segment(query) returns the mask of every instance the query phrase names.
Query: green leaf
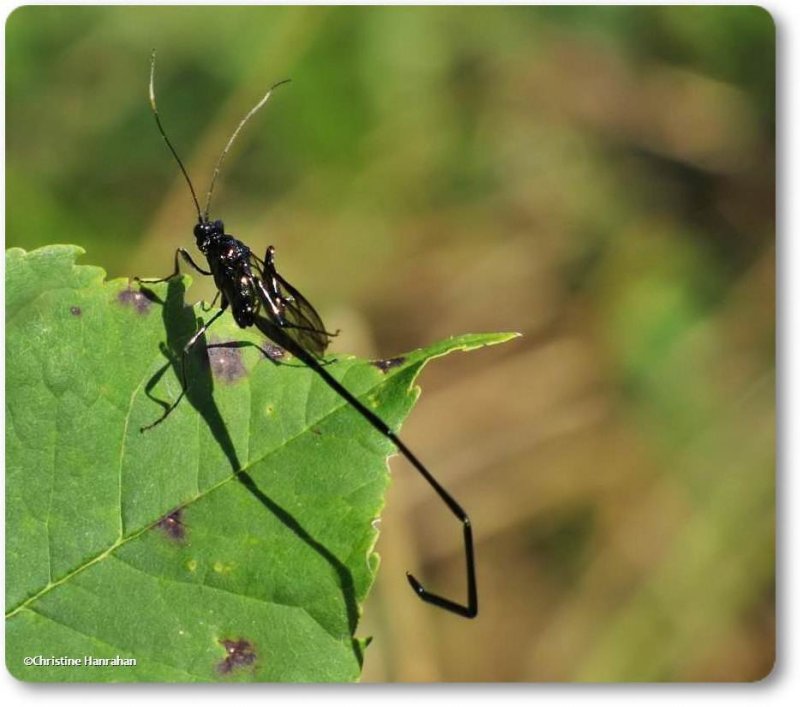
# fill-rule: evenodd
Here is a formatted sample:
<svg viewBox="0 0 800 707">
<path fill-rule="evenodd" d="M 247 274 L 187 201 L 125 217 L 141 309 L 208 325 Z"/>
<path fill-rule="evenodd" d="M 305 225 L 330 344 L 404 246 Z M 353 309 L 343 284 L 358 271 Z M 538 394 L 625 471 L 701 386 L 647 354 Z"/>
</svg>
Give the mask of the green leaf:
<svg viewBox="0 0 800 707">
<path fill-rule="evenodd" d="M 101 268 L 74 265 L 81 248 L 52 245 L 29 253 L 16 248 L 7 252 L 6 661 L 12 675 L 35 681 L 333 681 L 358 679 L 365 642 L 354 638 L 362 604 L 377 572 L 375 520 L 380 513 L 388 480 L 386 460 L 394 449 L 314 373 L 291 358 L 271 361 L 255 346 L 214 347 L 215 342 L 265 343 L 256 331 L 239 329 L 226 313 L 209 332 L 207 348 L 196 346 L 187 363 L 190 392 L 163 424 L 141 434 L 181 392 L 176 355 L 207 313 L 184 305 L 185 278 L 147 287 L 147 297 L 125 279 L 106 282 Z M 327 369 L 396 429 L 420 394 L 413 382 L 429 358 L 506 340 L 513 334 L 459 336 L 380 366 L 342 355 Z M 49 658 L 135 659 L 136 665 L 25 665 L 25 658 Z"/>
</svg>

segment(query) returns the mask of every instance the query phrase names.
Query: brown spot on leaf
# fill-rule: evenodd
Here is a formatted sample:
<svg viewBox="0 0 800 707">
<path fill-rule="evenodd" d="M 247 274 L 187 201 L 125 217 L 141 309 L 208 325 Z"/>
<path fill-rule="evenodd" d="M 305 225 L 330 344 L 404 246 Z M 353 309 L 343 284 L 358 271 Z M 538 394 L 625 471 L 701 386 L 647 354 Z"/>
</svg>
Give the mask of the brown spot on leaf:
<svg viewBox="0 0 800 707">
<path fill-rule="evenodd" d="M 400 366 L 405 362 L 406 358 L 401 356 L 399 357 L 381 360 L 372 361 L 372 364 L 378 368 L 381 372 L 386 373 L 391 369 Z"/>
<path fill-rule="evenodd" d="M 138 314 L 146 314 L 149 310 L 151 306 L 150 300 L 141 292 L 129 289 L 125 289 L 120 292 L 117 298 L 120 304 L 133 307 Z"/>
<path fill-rule="evenodd" d="M 80 316 L 82 315 L 82 311 L 80 307 L 76 306 L 71 306 L 70 309 L 70 313 L 74 316 Z"/>
<path fill-rule="evenodd" d="M 271 342 L 267 341 L 260 347 L 265 356 L 266 357 L 275 362 L 283 360 L 286 356 L 286 351 L 279 346 Z"/>
<path fill-rule="evenodd" d="M 217 669 L 222 674 L 228 674 L 237 669 L 252 666 L 257 658 L 253 645 L 245 639 L 240 638 L 235 640 L 229 639 L 224 639 L 219 641 L 226 651 L 226 656 L 224 660 L 218 664 Z"/>
<path fill-rule="evenodd" d="M 241 350 L 235 347 L 213 344 L 208 347 L 208 358 L 212 374 L 214 378 L 227 383 L 232 383 L 246 375 L 247 371 L 244 365 Z"/>
<path fill-rule="evenodd" d="M 163 531 L 171 540 L 178 541 L 184 540 L 186 535 L 186 528 L 183 522 L 183 509 L 179 508 L 161 518 L 157 523 L 156 527 Z"/>
</svg>

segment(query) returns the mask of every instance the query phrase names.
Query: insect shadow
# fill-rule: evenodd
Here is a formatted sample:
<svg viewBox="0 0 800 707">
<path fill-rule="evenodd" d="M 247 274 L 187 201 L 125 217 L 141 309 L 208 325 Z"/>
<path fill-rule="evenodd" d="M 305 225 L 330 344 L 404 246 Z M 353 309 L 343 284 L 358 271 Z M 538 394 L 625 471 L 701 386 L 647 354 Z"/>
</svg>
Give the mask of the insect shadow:
<svg viewBox="0 0 800 707">
<path fill-rule="evenodd" d="M 354 634 L 359 618 L 353 577 L 349 569 L 326 547 L 309 533 L 295 517 L 260 488 L 250 474 L 244 470 L 226 425 L 213 397 L 214 375 L 209 359 L 209 348 L 240 348 L 254 345 L 274 365 L 297 365 L 281 360 L 281 356 L 245 341 L 224 342 L 210 345 L 203 337 L 192 350 L 186 361 L 191 373 L 191 384 L 182 393 L 188 402 L 200 415 L 225 455 L 236 479 L 260 504 L 298 538 L 327 562 L 337 574 L 344 599 L 350 635 Z M 140 284 L 140 291 L 148 300 L 161 307 L 166 337 L 160 348 L 167 360 L 145 384 L 145 395 L 163 408 L 165 416 L 173 405 L 155 396 L 154 389 L 171 368 L 180 380 L 183 348 L 197 329 L 197 319 L 193 308 L 185 303 L 185 284 L 181 277 L 169 280 L 166 297 L 162 299 L 144 284 Z M 353 647 L 358 659 L 362 659 L 361 644 L 354 640 Z"/>
</svg>

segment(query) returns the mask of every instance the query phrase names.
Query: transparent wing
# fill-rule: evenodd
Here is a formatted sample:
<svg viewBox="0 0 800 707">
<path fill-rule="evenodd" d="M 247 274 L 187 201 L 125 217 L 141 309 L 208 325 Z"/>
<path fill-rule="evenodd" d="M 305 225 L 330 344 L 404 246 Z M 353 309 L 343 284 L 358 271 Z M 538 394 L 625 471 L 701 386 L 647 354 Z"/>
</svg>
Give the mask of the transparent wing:
<svg viewBox="0 0 800 707">
<path fill-rule="evenodd" d="M 316 357 L 322 357 L 330 342 L 330 337 L 335 335 L 327 332 L 318 313 L 303 295 L 272 268 L 266 267 L 263 261 L 251 255 L 251 267 L 257 280 L 257 292 L 262 305 L 260 314 L 268 318 L 272 325 L 279 327 L 289 338 Z M 264 328 L 260 327 L 265 334 L 270 335 Z"/>
</svg>

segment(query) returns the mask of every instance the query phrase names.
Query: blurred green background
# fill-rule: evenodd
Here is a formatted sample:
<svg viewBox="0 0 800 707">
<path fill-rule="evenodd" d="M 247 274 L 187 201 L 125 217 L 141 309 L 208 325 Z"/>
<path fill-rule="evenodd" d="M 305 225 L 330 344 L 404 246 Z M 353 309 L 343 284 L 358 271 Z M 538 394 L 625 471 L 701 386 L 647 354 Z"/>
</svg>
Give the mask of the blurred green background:
<svg viewBox="0 0 800 707">
<path fill-rule="evenodd" d="M 150 51 L 158 48 L 157 88 L 162 119 L 203 197 L 216 156 L 240 118 L 274 80 L 293 78 L 245 130 L 225 165 L 211 214 L 259 252 L 274 243 L 280 270 L 317 305 L 329 328 L 344 330 L 335 350 L 385 358 L 460 332 L 517 330 L 525 337 L 504 346 L 432 364 L 421 380 L 425 392 L 403 435 L 471 513 L 477 537 L 482 614 L 471 623 L 417 602 L 402 576 L 406 567 L 445 594 L 464 592 L 459 528 L 408 466 L 393 460 L 394 482 L 381 526 L 382 571 L 358 633 L 375 635 L 365 661 L 364 680 L 623 681 L 755 680 L 771 671 L 775 651 L 775 28 L 767 12 L 754 7 L 370 8 L 24 8 L 14 11 L 6 26 L 6 245 L 30 249 L 48 243 L 77 243 L 113 277 L 166 275 L 176 246 L 193 247 L 194 210 L 186 187 L 154 126 L 147 99 Z M 210 297 L 209 285 L 196 282 L 189 296 Z"/>
</svg>

